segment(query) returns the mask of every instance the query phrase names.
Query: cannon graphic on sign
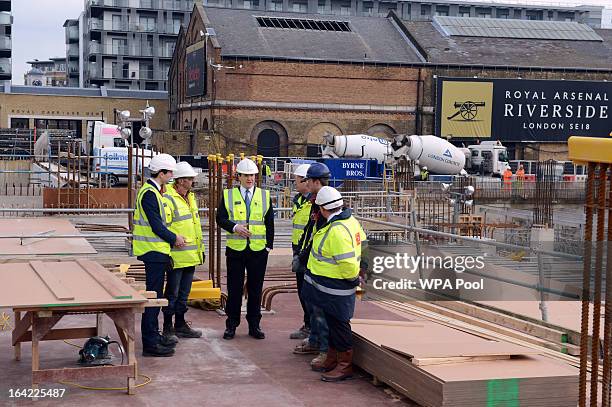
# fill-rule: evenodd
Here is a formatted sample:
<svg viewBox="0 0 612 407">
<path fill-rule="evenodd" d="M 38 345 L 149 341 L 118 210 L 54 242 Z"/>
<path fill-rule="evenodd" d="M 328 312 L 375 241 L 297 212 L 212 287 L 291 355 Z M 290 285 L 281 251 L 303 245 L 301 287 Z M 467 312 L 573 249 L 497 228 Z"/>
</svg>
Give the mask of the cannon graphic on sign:
<svg viewBox="0 0 612 407">
<path fill-rule="evenodd" d="M 478 113 L 478 107 L 484 107 L 486 102 L 463 101 L 465 102 L 455 102 L 453 106 L 459 110 L 447 118 L 448 121 L 454 118 L 459 115 L 466 121 L 471 121 L 475 119 Z"/>
</svg>

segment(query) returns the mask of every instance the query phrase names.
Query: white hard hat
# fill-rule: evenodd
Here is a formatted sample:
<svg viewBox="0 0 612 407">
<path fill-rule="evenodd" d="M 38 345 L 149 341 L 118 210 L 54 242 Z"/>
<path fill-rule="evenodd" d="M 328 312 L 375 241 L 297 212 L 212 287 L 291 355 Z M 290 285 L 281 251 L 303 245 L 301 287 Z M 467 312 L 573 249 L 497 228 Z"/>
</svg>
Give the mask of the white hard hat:
<svg viewBox="0 0 612 407">
<path fill-rule="evenodd" d="M 425 166 L 422 167 L 423 170 L 427 170 L 427 167 Z"/>
<path fill-rule="evenodd" d="M 176 161 L 171 155 L 167 154 L 158 154 L 152 158 L 149 164 L 149 168 L 152 173 L 156 173 L 162 170 L 166 170 L 173 171 L 176 169 Z"/>
<path fill-rule="evenodd" d="M 177 164 L 173 174 L 173 178 L 177 179 L 178 178 L 191 178 L 196 177 L 197 173 L 195 171 L 189 163 L 184 161 L 177 163 Z"/>
<path fill-rule="evenodd" d="M 245 158 L 239 162 L 236 168 L 237 173 L 242 174 L 258 174 L 259 170 L 256 164 L 251 160 L 247 158 Z"/>
<path fill-rule="evenodd" d="M 306 177 L 307 172 L 310 167 L 310 164 L 302 164 L 298 166 L 294 172 L 294 174 L 295 176 Z"/>
<path fill-rule="evenodd" d="M 343 206 L 343 201 L 342 196 L 339 191 L 332 187 L 328 186 L 323 186 L 318 192 L 316 196 L 315 203 L 321 207 L 329 210 Z"/>
</svg>

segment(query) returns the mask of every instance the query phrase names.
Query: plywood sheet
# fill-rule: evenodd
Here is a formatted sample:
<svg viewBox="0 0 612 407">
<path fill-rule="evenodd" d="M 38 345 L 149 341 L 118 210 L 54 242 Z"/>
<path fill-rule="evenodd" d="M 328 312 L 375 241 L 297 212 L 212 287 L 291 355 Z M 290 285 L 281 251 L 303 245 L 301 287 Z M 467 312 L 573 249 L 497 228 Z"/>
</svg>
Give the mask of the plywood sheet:
<svg viewBox="0 0 612 407">
<path fill-rule="evenodd" d="M 95 254 L 97 252 L 89 243 L 85 238 L 44 238 L 44 234 L 65 235 L 75 235 L 80 234 L 68 219 L 48 218 L 37 218 L 33 219 L 21 218 L 15 219 L 0 219 L 0 235 L 11 235 L 30 236 L 40 234 L 42 238 L 31 239 L 27 239 L 22 242 L 20 238 L 0 238 L 0 255 L 48 255 L 71 254 Z"/>
<path fill-rule="evenodd" d="M 102 267 L 95 263 L 86 261 L 81 263 L 75 262 L 33 262 L 35 267 L 30 263 L 13 263 L 0 265 L 0 307 L 15 308 L 46 307 L 89 305 L 101 305 L 127 303 L 143 303 L 147 300 L 131 287 L 109 272 L 106 284 L 112 285 L 112 295 L 105 283 L 93 277 L 87 267 Z M 37 273 L 36 269 L 44 269 L 45 273 Z M 62 286 L 61 292 L 57 289 L 58 285 Z"/>
<path fill-rule="evenodd" d="M 394 351 L 411 358 L 440 358 L 463 357 L 494 356 L 515 356 L 537 354 L 537 351 L 522 346 L 496 341 L 473 341 L 464 343 L 452 342 L 448 342 L 448 346 L 436 343 L 407 343 L 396 338 L 391 338 L 383 343 L 383 347 Z"/>
</svg>

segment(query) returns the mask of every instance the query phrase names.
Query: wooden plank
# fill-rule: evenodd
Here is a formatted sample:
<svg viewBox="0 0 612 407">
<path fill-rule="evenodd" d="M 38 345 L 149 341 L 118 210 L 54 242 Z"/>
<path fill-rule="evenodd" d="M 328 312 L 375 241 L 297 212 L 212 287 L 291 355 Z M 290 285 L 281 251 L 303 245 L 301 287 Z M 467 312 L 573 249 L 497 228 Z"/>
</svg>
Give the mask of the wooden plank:
<svg viewBox="0 0 612 407">
<path fill-rule="evenodd" d="M 88 260 L 79 259 L 77 262 L 81 267 L 89 273 L 89 275 L 115 299 L 127 299 L 132 298 L 133 291 L 110 273 L 98 263 Z"/>
<path fill-rule="evenodd" d="M 71 381 L 79 382 L 83 380 L 92 379 L 97 379 L 107 377 L 123 377 L 133 376 L 135 367 L 134 365 L 119 365 L 117 366 L 101 366 L 78 368 L 49 369 L 39 370 L 38 367 L 32 371 L 33 382 L 38 384 L 48 382 Z"/>
<path fill-rule="evenodd" d="M 81 310 L 92 305 L 96 310 L 105 305 L 116 307 L 125 304 L 143 303 L 147 300 L 131 288 L 115 278 L 115 283 L 120 285 L 125 290 L 126 296 L 117 298 L 110 295 L 107 288 L 97 282 L 90 274 L 75 262 L 68 261 L 66 262 L 45 262 L 44 267 L 54 274 L 70 288 L 74 296 L 74 300 L 60 301 L 51 291 L 29 263 L 13 263 L 5 264 L 0 267 L 0 308 L 13 308 L 14 310 L 25 311 L 33 310 L 37 311 L 51 310 L 56 311 L 65 307 L 74 310 L 74 306 L 78 305 Z M 103 271 L 110 279 L 114 278 L 110 273 Z M 19 278 L 14 277 L 19 274 Z"/>
<path fill-rule="evenodd" d="M 140 290 L 139 293 L 143 296 L 148 299 L 156 299 L 157 297 L 157 292 L 153 291 Z"/>
<path fill-rule="evenodd" d="M 90 327 L 88 328 L 69 328 L 53 329 L 43 336 L 40 340 L 41 341 L 57 340 L 72 339 L 89 338 L 97 335 L 97 327 Z M 20 339 L 21 342 L 29 342 L 32 340 L 32 336 L 31 332 L 26 332 Z"/>
<path fill-rule="evenodd" d="M 74 300 L 75 296 L 69 286 L 63 281 L 40 261 L 30 261 L 29 264 L 35 272 L 48 288 L 59 301 L 65 301 Z"/>
</svg>

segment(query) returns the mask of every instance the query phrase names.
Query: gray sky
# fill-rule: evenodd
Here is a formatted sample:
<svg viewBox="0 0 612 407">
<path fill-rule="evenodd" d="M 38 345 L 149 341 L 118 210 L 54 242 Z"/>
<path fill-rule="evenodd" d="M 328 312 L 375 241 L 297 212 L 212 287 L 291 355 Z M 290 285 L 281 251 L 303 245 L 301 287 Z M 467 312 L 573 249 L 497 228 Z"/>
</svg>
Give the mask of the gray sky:
<svg viewBox="0 0 612 407">
<path fill-rule="evenodd" d="M 12 59 L 13 77 L 12 81 L 16 84 L 23 84 L 23 76 L 30 66 L 25 62 L 34 59 L 44 60 L 48 58 L 66 56 L 65 41 L 65 34 L 63 24 L 66 19 L 77 18 L 84 7 L 84 0 L 12 0 L 13 24 L 12 28 L 13 38 L 12 44 L 13 48 Z"/>
<path fill-rule="evenodd" d="M 84 8 L 84 0 L 13 0 L 12 5 L 14 22 L 12 27 L 13 33 L 13 84 L 23 84 L 23 75 L 30 68 L 26 61 L 36 59 L 42 60 L 57 56 L 65 56 L 65 35 L 63 24 L 66 19 L 77 18 Z M 612 0 L 498 0 L 491 0 L 495 2 L 533 4 L 569 5 L 586 4 L 600 5 L 612 8 Z"/>
</svg>

